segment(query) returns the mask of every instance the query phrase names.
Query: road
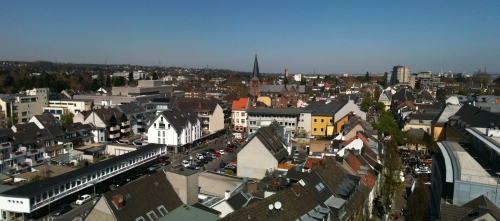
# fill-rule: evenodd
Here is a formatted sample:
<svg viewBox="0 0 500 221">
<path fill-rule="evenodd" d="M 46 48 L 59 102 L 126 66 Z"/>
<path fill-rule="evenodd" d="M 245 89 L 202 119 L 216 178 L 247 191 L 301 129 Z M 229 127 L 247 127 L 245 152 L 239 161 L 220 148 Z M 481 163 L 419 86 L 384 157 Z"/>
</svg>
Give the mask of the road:
<svg viewBox="0 0 500 221">
<path fill-rule="evenodd" d="M 195 154 L 204 152 L 209 149 L 212 148 L 216 150 L 220 150 L 227 147 L 227 143 L 222 138 L 218 138 L 209 142 L 207 146 L 203 148 L 192 151 L 190 155 L 174 154 L 168 154 L 169 160 L 171 161 L 171 165 L 163 166 L 158 170 L 168 170 L 172 165 L 179 164 L 184 160 L 188 160 L 192 155 L 192 159 L 196 160 L 195 158 Z M 37 220 L 39 221 L 52 220 L 65 220 L 63 221 L 78 220 L 74 217 L 81 216 L 84 211 L 91 208 L 93 205 L 93 200 L 83 205 L 79 206 L 75 205 L 75 203 L 70 203 L 73 209 L 59 217 L 55 217 L 47 215 Z M 224 162 L 228 163 L 235 158 L 240 150 L 242 145 L 240 145 L 231 153 L 226 152 L 226 154 L 216 158 L 212 161 L 205 165 L 206 170 L 214 171 L 219 169 L 220 162 L 223 160 Z M 130 182 L 134 182 L 141 179 L 146 176 L 142 176 L 137 179 Z M 112 190 L 116 189 L 113 184 L 109 187 Z M 51 212 L 55 211 L 58 208 L 51 208 Z"/>
</svg>

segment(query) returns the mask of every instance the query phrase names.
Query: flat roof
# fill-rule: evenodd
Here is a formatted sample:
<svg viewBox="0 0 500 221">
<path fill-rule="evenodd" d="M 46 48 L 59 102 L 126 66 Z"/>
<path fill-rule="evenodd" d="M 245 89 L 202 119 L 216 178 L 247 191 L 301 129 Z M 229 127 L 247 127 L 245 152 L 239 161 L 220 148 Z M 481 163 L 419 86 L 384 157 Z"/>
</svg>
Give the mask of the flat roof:
<svg viewBox="0 0 500 221">
<path fill-rule="evenodd" d="M 79 98 L 71 99 L 67 98 L 63 98 L 61 99 L 50 99 L 49 102 L 54 101 L 88 101 L 90 102 L 94 100 L 92 99 Z"/>
<path fill-rule="evenodd" d="M 166 172 L 169 172 L 181 175 L 188 176 L 192 175 L 200 171 L 196 170 L 194 170 L 188 169 L 180 168 L 178 169 L 171 169 Z"/>
<path fill-rule="evenodd" d="M 287 114 L 291 114 L 298 115 L 301 113 L 310 113 L 313 111 L 309 110 L 305 110 L 301 108 L 254 108 L 246 111 L 249 114 L 283 114 L 283 115 Z"/>
<path fill-rule="evenodd" d="M 455 176 L 456 174 L 455 180 L 457 180 L 475 183 L 480 183 L 490 185 L 497 185 L 496 180 L 475 160 L 458 142 L 448 141 L 442 141 L 441 143 L 446 151 L 451 160 L 454 165 L 453 170 Z"/>
<path fill-rule="evenodd" d="M 45 180 L 40 180 L 28 183 L 13 189 L 1 193 L 1 195 L 21 196 L 30 197 L 35 195 L 49 190 L 66 183 L 94 172 L 99 171 L 129 159 L 165 145 L 159 144 L 149 144 L 137 149 L 137 150 L 105 160 L 73 171 L 68 172 L 58 176 Z"/>
</svg>

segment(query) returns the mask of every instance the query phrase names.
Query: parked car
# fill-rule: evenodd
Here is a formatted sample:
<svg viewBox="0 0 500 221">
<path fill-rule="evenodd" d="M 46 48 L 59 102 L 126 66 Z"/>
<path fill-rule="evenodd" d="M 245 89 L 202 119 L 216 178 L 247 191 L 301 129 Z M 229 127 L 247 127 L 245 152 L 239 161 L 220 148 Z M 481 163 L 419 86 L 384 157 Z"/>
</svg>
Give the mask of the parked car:
<svg viewBox="0 0 500 221">
<path fill-rule="evenodd" d="M 102 186 L 96 189 L 96 195 L 99 196 L 99 195 L 107 192 L 110 191 L 110 187 L 108 186 Z"/>
<path fill-rule="evenodd" d="M 76 205 L 82 205 L 91 200 L 91 196 L 87 194 L 80 196 L 76 202 Z"/>
<path fill-rule="evenodd" d="M 147 174 L 146 176 L 150 176 L 157 172 L 157 170 L 150 170 Z"/>
<path fill-rule="evenodd" d="M 154 169 L 158 169 L 162 166 L 159 164 L 155 164 L 153 165 L 149 168 L 151 171 L 152 167 Z"/>
<path fill-rule="evenodd" d="M 208 160 L 204 158 L 205 159 L 202 159 L 197 163 L 206 164 L 208 163 Z"/>
<path fill-rule="evenodd" d="M 197 159 L 203 159 L 203 154 L 199 153 L 197 153 L 196 156 Z"/>
<path fill-rule="evenodd" d="M 200 168 L 204 167 L 204 163 L 200 162 L 199 162 L 195 164 L 197 165 L 196 166 Z"/>
<path fill-rule="evenodd" d="M 216 150 L 212 148 L 208 149 L 210 150 L 210 154 L 211 152 L 212 154 L 216 152 Z"/>
<path fill-rule="evenodd" d="M 233 148 L 227 147 L 225 149 L 226 152 L 231 153 L 233 152 Z"/>
<path fill-rule="evenodd" d="M 115 187 L 117 188 L 126 184 L 127 182 L 127 180 L 123 178 L 118 178 L 120 179 L 116 179 L 114 183 Z"/>
<path fill-rule="evenodd" d="M 135 173 L 131 175 L 130 175 L 127 181 L 129 182 L 133 180 L 135 180 L 141 176 L 141 174 L 139 173 Z"/>
<path fill-rule="evenodd" d="M 196 167 L 192 165 L 189 165 L 185 167 L 186 169 L 195 170 L 196 170 Z"/>
<path fill-rule="evenodd" d="M 171 161 L 167 160 L 164 161 L 160 164 L 163 166 L 170 165 L 171 163 Z"/>
<path fill-rule="evenodd" d="M 211 156 L 214 160 L 215 158 L 216 160 L 217 156 L 216 154 L 212 154 Z M 219 156 L 220 158 L 220 154 L 219 152 Z"/>
<path fill-rule="evenodd" d="M 71 210 L 72 208 L 69 204 L 65 204 L 60 206 L 54 211 L 55 212 L 51 215 L 56 216 L 60 216 Z"/>
<path fill-rule="evenodd" d="M 214 157 L 213 159 L 212 155 L 207 155 L 207 156 L 203 158 L 208 161 L 213 161 Z"/>
<path fill-rule="evenodd" d="M 225 155 L 225 151 L 221 149 L 220 151 L 219 149 L 219 153 L 222 155 Z"/>
<path fill-rule="evenodd" d="M 187 160 L 183 160 L 182 162 L 182 166 L 185 167 L 189 166 L 191 163 Z"/>
</svg>

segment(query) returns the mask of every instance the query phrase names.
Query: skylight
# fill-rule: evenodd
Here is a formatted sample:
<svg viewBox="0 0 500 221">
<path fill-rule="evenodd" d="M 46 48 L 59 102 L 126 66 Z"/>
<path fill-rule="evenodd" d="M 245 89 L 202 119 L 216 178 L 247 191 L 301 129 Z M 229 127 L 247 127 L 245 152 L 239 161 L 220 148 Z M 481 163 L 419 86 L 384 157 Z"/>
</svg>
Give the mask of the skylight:
<svg viewBox="0 0 500 221">
<path fill-rule="evenodd" d="M 162 216 L 163 216 L 167 215 L 168 211 L 167 212 L 166 208 L 162 205 L 157 208 Z"/>
<path fill-rule="evenodd" d="M 319 183 L 314 187 L 316 188 L 318 192 L 321 192 L 325 187 L 321 182 Z"/>
<path fill-rule="evenodd" d="M 159 219 L 157 215 L 156 215 L 154 211 L 151 211 L 147 213 L 148 217 L 152 220 L 150 221 L 157 221 Z"/>
</svg>

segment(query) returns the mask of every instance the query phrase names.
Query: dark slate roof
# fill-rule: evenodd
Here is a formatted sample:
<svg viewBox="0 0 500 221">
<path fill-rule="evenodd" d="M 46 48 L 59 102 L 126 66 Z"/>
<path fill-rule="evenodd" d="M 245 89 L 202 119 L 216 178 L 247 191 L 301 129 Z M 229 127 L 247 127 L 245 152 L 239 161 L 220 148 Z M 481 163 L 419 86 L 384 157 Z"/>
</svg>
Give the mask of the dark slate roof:
<svg viewBox="0 0 500 221">
<path fill-rule="evenodd" d="M 458 116 L 461 120 L 470 124 L 470 127 L 482 127 L 486 128 L 490 127 L 490 124 L 493 123 L 495 127 L 500 127 L 500 117 L 498 117 L 498 115 L 474 106 L 466 104 L 464 104 L 455 114 L 454 116 Z"/>
<path fill-rule="evenodd" d="M 198 118 L 196 114 L 194 113 L 192 109 L 188 108 L 186 108 L 182 110 L 177 109 L 173 109 L 161 112 L 161 114 L 158 114 L 154 120 L 152 122 L 156 121 L 157 118 L 161 116 L 165 117 L 165 118 L 175 130 L 180 131 L 186 125 L 188 121 L 192 124 L 194 124 Z M 148 128 L 152 125 L 151 123 Z"/>
<path fill-rule="evenodd" d="M 286 178 L 294 180 L 298 180 L 303 179 L 309 175 L 310 174 L 306 172 L 302 172 L 300 166 L 299 168 L 300 170 L 296 169 L 298 168 L 297 166 L 293 167 L 293 168 L 288 170 L 286 174 Z"/>
<path fill-rule="evenodd" d="M 441 206 L 440 217 L 441 215 L 440 220 L 450 220 L 457 221 L 467 217 L 467 215 L 473 211 L 473 209 L 468 207 L 446 204 L 442 203 Z"/>
<path fill-rule="evenodd" d="M 145 108 L 141 106 L 134 103 L 131 103 L 127 104 L 123 104 L 115 106 L 118 109 L 122 112 L 127 115 L 137 114 L 144 113 L 146 112 Z"/>
<path fill-rule="evenodd" d="M 392 101 L 396 101 L 403 102 L 406 100 L 408 100 L 414 102 L 415 100 L 415 99 L 414 95 L 410 92 L 403 88 L 402 89 L 396 92 L 392 97 Z"/>
<path fill-rule="evenodd" d="M 195 203 L 197 204 L 193 204 L 192 206 L 205 211 L 210 213 L 218 215 L 221 214 L 219 211 L 208 207 L 200 203 Z"/>
<path fill-rule="evenodd" d="M 148 145 L 139 147 L 135 151 L 120 155 L 98 163 L 92 164 L 86 167 L 82 168 L 45 180 L 40 180 L 32 182 L 26 184 L 13 189 L 2 193 L 2 195 L 21 196 L 30 197 L 53 188 L 56 186 L 61 185 L 68 181 L 87 175 L 121 162 L 150 151 L 164 145 L 158 144 L 148 144 Z"/>
<path fill-rule="evenodd" d="M 439 113 L 410 113 L 408 117 L 413 120 L 433 120 L 437 117 L 439 117 Z"/>
<path fill-rule="evenodd" d="M 117 123 L 121 123 L 121 119 L 123 114 L 121 111 L 116 108 L 103 108 L 101 109 L 95 109 L 94 111 L 99 118 L 108 125 L 110 120 L 110 119 L 114 117 L 116 119 Z M 86 118 L 91 115 L 89 114 Z"/>
<path fill-rule="evenodd" d="M 183 205 L 183 204 L 170 182 L 167 180 L 166 175 L 162 172 L 158 172 L 151 176 L 145 177 L 104 194 L 104 198 L 105 198 L 109 207 L 117 220 L 134 220 L 137 218 L 142 216 L 146 220 L 150 220 L 146 213 L 153 210 L 158 217 L 162 216 L 157 207 L 163 205 L 167 211 L 172 211 Z M 116 195 L 122 195 L 124 200 L 124 206 L 122 209 L 118 210 L 112 199 Z"/>
<path fill-rule="evenodd" d="M 284 221 L 296 220 L 316 207 L 319 203 L 312 194 L 300 185 L 298 186 L 300 193 L 295 192 L 290 188 L 280 191 L 275 194 L 250 205 L 244 207 L 229 214 L 220 220 L 226 220 L 230 221 L 237 220 L 261 220 Z M 282 203 L 282 209 L 279 213 L 275 210 L 272 214 L 269 212 L 268 205 L 273 204 L 278 201 Z"/>
<path fill-rule="evenodd" d="M 40 115 L 34 115 L 34 116 L 44 127 L 59 126 L 61 125 L 60 121 L 55 118 L 51 113 L 44 113 Z"/>
<path fill-rule="evenodd" d="M 325 115 L 329 116 L 333 116 L 347 103 L 343 102 L 345 103 L 335 103 L 323 104 L 311 103 L 303 109 L 312 111 L 311 115 L 315 116 L 319 115 L 320 116 L 325 116 Z"/>
<path fill-rule="evenodd" d="M 255 55 L 255 59 L 254 63 L 253 74 L 252 80 L 259 80 L 259 69 L 258 64 L 257 55 Z"/>
<path fill-rule="evenodd" d="M 207 110 L 212 112 L 213 113 L 218 104 L 218 100 L 213 100 L 194 98 L 178 98 L 177 104 L 176 105 L 181 109 L 190 108 L 194 111 L 201 110 Z"/>
<path fill-rule="evenodd" d="M 272 122 L 269 126 L 261 128 L 257 131 L 251 139 L 255 139 L 256 138 L 260 140 L 261 142 L 269 151 L 275 158 L 278 162 L 281 162 L 286 159 L 288 155 L 288 151 L 284 147 L 284 143 L 282 139 L 275 132 L 276 128 L 281 127 L 276 121 Z M 249 143 L 251 142 L 247 142 L 247 144 Z"/>
<path fill-rule="evenodd" d="M 238 193 L 225 201 L 235 210 L 242 208 L 247 205 L 252 198 L 252 195 L 241 192 Z"/>
</svg>

